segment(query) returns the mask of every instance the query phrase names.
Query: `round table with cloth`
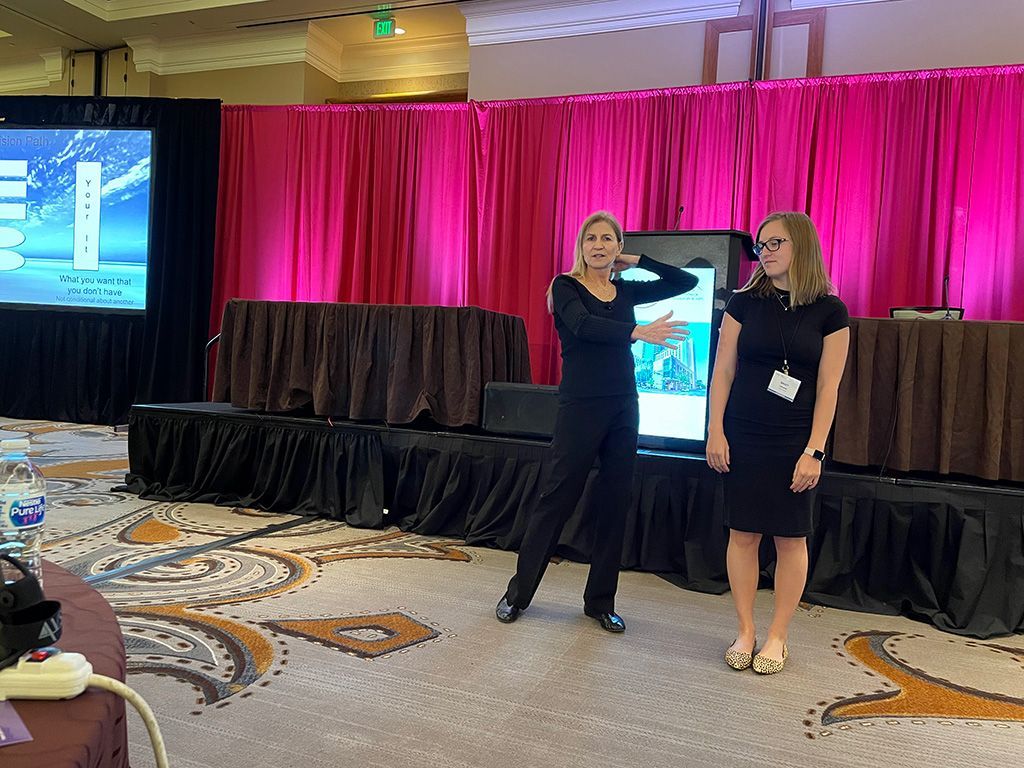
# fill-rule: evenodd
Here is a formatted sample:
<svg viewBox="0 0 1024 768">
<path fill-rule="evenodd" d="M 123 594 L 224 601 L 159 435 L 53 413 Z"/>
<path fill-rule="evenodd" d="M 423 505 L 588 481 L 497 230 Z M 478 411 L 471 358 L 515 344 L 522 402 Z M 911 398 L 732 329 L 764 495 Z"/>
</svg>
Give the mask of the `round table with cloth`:
<svg viewBox="0 0 1024 768">
<path fill-rule="evenodd" d="M 0 767 L 9 768 L 128 768 L 127 726 L 124 700 L 112 693 L 91 688 L 75 699 L 54 701 L 16 700 L 11 702 L 32 736 L 32 741 L 0 747 Z M 75 575 L 52 563 L 43 561 L 44 590 L 47 598 L 60 601 L 62 605 L 63 634 L 56 646 L 65 651 L 82 653 L 91 662 L 94 672 L 121 681 L 125 680 L 126 662 L 123 638 L 112 608 L 100 594 Z"/>
</svg>

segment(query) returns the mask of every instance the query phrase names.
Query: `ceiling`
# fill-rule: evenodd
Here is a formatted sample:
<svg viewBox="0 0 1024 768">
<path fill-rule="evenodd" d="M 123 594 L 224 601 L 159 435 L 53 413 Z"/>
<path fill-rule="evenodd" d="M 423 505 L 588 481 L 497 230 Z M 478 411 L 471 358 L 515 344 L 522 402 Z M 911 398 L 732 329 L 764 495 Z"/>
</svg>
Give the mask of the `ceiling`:
<svg viewBox="0 0 1024 768">
<path fill-rule="evenodd" d="M 471 46 L 571 37 L 735 16 L 744 0 L 395 0 L 385 3 L 362 0 L 0 0 L 0 92 L 16 92 L 45 87 L 64 78 L 67 53 L 130 48 L 135 70 L 160 76 L 304 61 L 339 83 L 448 75 L 468 72 Z M 385 9 L 407 33 L 382 42 L 373 40 L 373 15 Z"/>
<path fill-rule="evenodd" d="M 270 29 L 276 24 L 300 20 L 317 20 L 317 26 L 344 46 L 373 42 L 371 13 L 381 7 L 390 7 L 398 25 L 407 31 L 402 41 L 465 33 L 466 22 L 459 8 L 475 0 L 399 0 L 389 3 L 371 3 L 359 0 L 0 0 L 0 29 L 10 36 L 0 36 L 0 68 L 14 63 L 38 59 L 39 51 L 56 48 L 72 50 L 105 50 L 122 47 L 127 38 L 152 37 L 162 40 L 205 34 L 221 34 L 252 28 Z"/>
</svg>

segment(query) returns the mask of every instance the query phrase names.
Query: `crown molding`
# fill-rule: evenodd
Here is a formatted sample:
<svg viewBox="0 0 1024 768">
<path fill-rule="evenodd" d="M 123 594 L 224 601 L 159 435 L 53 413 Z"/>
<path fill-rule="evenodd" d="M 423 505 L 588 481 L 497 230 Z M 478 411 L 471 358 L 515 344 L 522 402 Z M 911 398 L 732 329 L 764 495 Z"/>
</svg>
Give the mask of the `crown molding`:
<svg viewBox="0 0 1024 768">
<path fill-rule="evenodd" d="M 345 54 L 342 58 L 340 82 L 353 82 L 369 80 L 381 80 L 465 73 L 469 71 L 469 47 L 463 34 L 450 34 L 409 40 L 391 39 L 346 46 Z"/>
<path fill-rule="evenodd" d="M 68 51 L 62 48 L 53 48 L 38 52 L 39 59 L 16 64 L 5 64 L 0 70 L 0 94 L 47 87 L 52 83 L 60 81 L 63 77 Z"/>
<path fill-rule="evenodd" d="M 886 2 L 889 0 L 791 0 L 792 6 L 792 10 L 799 10 L 817 8 L 825 8 L 833 6 L 860 4 L 882 2 Z"/>
<path fill-rule="evenodd" d="M 326 33 L 314 23 L 309 23 L 307 33 L 307 43 L 305 61 L 337 82 L 341 81 L 343 69 L 342 53 L 344 46 L 335 38 Z"/>
<path fill-rule="evenodd" d="M 45 74 L 49 82 L 56 82 L 62 80 L 64 73 L 64 66 L 69 53 L 67 49 L 61 48 L 53 48 L 44 50 L 38 52 L 39 57 L 43 60 L 43 65 Z"/>
<path fill-rule="evenodd" d="M 68 4 L 87 12 L 107 22 L 186 12 L 192 12 L 214 8 L 259 3 L 267 0 L 63 0 Z"/>
<path fill-rule="evenodd" d="M 158 75 L 170 75 L 212 70 L 261 66 L 285 63 L 306 62 L 338 81 L 340 74 L 341 44 L 312 25 L 297 23 L 292 25 L 191 36 L 162 40 L 147 35 L 124 40 L 132 50 L 136 69 L 141 72 L 151 72 Z"/>
<path fill-rule="evenodd" d="M 380 80 L 462 73 L 469 71 L 469 47 L 463 34 L 452 34 L 407 40 L 392 39 L 345 46 L 316 25 L 297 22 L 292 25 L 184 37 L 162 40 L 149 36 L 126 39 L 138 71 L 164 75 L 299 62 L 305 61 L 337 82 Z"/>
<path fill-rule="evenodd" d="M 697 21 L 736 17 L 741 0 L 476 0 L 459 6 L 466 19 L 470 46 L 541 40 L 662 26 Z"/>
</svg>

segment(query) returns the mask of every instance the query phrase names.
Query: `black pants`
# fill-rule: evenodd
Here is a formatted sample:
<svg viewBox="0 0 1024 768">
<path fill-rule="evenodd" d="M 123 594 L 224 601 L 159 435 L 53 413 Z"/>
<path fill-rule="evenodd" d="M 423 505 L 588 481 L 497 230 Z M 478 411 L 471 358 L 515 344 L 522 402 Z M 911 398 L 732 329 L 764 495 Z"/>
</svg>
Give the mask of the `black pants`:
<svg viewBox="0 0 1024 768">
<path fill-rule="evenodd" d="M 595 459 L 600 456 L 600 467 L 588 510 L 595 532 L 590 571 L 584 595 L 584 605 L 587 610 L 600 613 L 613 611 L 626 519 L 631 499 L 638 433 L 639 414 L 637 396 L 560 399 L 553 439 L 548 457 L 549 469 L 538 504 L 531 516 L 519 552 L 516 572 L 508 586 L 506 597 L 510 604 L 524 609 L 530 604 L 557 545 L 563 527 L 577 506 Z"/>
</svg>

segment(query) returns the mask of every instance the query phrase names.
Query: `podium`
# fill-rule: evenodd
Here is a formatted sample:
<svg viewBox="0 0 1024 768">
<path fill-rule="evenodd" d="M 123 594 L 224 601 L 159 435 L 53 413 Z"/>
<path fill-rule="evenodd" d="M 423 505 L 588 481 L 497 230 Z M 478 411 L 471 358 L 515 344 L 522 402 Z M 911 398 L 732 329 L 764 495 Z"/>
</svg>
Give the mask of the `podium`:
<svg viewBox="0 0 1024 768">
<path fill-rule="evenodd" d="M 731 291 L 739 287 L 740 265 L 744 259 L 755 261 L 752 236 L 748 233 L 735 230 L 701 230 L 685 231 L 674 231 L 624 232 L 624 252 L 635 254 L 643 253 L 658 261 L 680 267 L 712 267 L 716 270 L 715 289 L 715 310 L 723 309 Z"/>
<path fill-rule="evenodd" d="M 731 230 L 624 232 L 624 250 L 629 253 L 644 254 L 656 261 L 688 270 L 699 281 L 694 289 L 685 294 L 635 308 L 637 322 L 645 323 L 672 311 L 674 319 L 686 320 L 688 335 L 671 349 L 645 344 L 632 344 L 640 411 L 640 446 L 648 449 L 703 453 L 706 436 L 708 387 L 717 342 L 716 337 L 725 307 L 740 278 L 740 267 L 744 258 L 753 259 L 753 241 L 749 234 Z M 651 278 L 629 269 L 616 278 L 625 280 Z"/>
</svg>

